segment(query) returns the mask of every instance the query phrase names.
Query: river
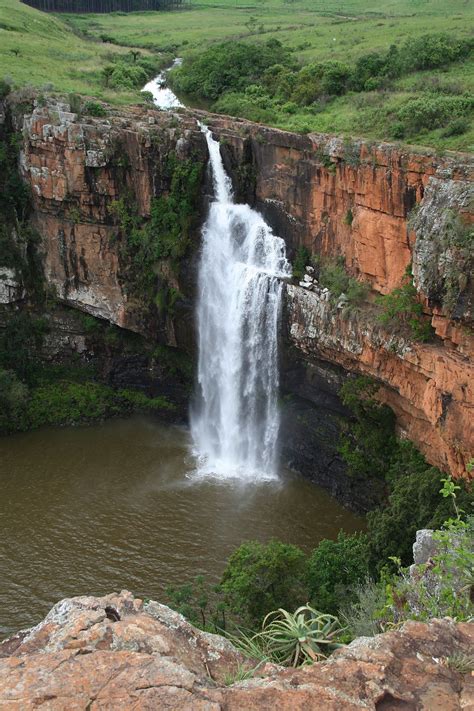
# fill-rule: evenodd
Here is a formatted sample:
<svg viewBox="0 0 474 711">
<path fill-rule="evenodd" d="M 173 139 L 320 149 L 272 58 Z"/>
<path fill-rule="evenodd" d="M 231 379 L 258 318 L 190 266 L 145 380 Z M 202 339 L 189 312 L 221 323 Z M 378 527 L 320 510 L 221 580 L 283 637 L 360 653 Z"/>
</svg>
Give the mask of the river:
<svg viewBox="0 0 474 711">
<path fill-rule="evenodd" d="M 167 586 L 190 582 L 199 573 L 217 583 L 230 552 L 244 540 L 255 539 L 264 542 L 273 537 L 299 545 L 308 552 L 322 537 L 335 537 L 340 528 L 350 532 L 361 529 L 362 521 L 301 476 L 283 470 L 278 480 L 240 484 L 234 479 L 228 482 L 198 475 L 191 450 L 189 433 L 186 429 L 162 424 L 151 418 L 138 417 L 79 428 L 51 428 L 0 438 L 0 465 L 2 488 L 0 503 L 1 544 L 0 549 L 0 637 L 39 622 L 54 603 L 65 596 L 106 593 L 126 588 L 138 595 L 163 600 Z"/>
</svg>

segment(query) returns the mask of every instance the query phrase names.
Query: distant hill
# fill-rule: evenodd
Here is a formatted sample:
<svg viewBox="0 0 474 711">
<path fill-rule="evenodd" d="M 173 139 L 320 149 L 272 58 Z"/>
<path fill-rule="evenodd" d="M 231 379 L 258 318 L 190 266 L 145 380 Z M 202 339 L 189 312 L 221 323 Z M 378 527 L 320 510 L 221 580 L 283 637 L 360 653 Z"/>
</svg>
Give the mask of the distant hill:
<svg viewBox="0 0 474 711">
<path fill-rule="evenodd" d="M 127 13 L 141 11 L 153 11 L 177 9 L 186 4 L 187 0 L 22 0 L 25 4 L 45 12 L 74 13 L 98 13 L 121 12 Z"/>
</svg>

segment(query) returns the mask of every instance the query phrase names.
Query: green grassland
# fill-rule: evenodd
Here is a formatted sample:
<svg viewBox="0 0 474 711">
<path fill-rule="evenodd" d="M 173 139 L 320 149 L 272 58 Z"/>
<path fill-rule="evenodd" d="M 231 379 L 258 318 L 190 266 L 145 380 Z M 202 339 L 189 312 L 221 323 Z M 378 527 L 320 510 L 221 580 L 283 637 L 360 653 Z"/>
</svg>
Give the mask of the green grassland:
<svg viewBox="0 0 474 711">
<path fill-rule="evenodd" d="M 43 84 L 51 80 L 57 89 L 90 94 L 117 103 L 139 100 L 139 92 L 111 91 L 104 87 L 102 69 L 116 54 L 127 52 L 127 48 L 140 48 L 143 53 L 192 57 L 212 45 L 226 40 L 259 43 L 275 38 L 293 50 L 295 58 L 303 64 L 336 60 L 350 65 L 368 52 L 388 50 L 390 45 L 400 46 L 408 39 L 427 33 L 443 32 L 463 40 L 471 36 L 474 23 L 474 3 L 470 0 L 453 0 L 448 4 L 443 0 L 281 0 L 202 0 L 181 11 L 50 16 L 40 13 L 13 0 L 0 0 L 0 66 L 0 75 L 9 74 L 18 83 Z M 440 68 L 409 74 L 393 80 L 389 90 L 349 93 L 332 98 L 317 110 L 298 109 L 290 113 L 274 109 L 266 122 L 291 130 L 334 132 L 377 139 L 393 139 L 392 125 L 398 110 L 411 98 L 425 95 L 427 90 L 463 95 L 474 93 L 474 62 L 465 60 Z M 458 150 L 473 150 L 474 130 L 471 123 L 460 135 L 445 135 L 443 128 L 419 130 L 405 139 L 412 143 Z M 20 55 L 16 56 L 11 51 L 20 48 Z M 250 111 L 246 114 L 252 119 L 256 116 Z"/>
<path fill-rule="evenodd" d="M 0 79 L 8 78 L 17 86 L 31 85 L 61 92 L 75 92 L 91 96 L 95 96 L 114 103 L 125 104 L 138 101 L 139 94 L 135 89 L 115 90 L 104 87 L 103 72 L 104 67 L 129 56 L 130 49 L 78 37 L 61 17 L 57 17 L 36 10 L 15 0 L 0 0 Z M 156 59 L 158 64 L 161 56 L 157 54 Z"/>
</svg>

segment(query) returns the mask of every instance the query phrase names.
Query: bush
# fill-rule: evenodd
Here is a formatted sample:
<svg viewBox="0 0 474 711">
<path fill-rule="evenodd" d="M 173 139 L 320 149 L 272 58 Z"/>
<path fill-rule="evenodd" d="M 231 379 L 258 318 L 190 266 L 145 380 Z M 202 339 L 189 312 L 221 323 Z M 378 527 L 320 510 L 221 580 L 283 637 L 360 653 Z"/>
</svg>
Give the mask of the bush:
<svg viewBox="0 0 474 711">
<path fill-rule="evenodd" d="M 367 517 L 368 527 L 370 565 L 373 571 L 379 570 L 389 562 L 389 557 L 395 556 L 400 559 L 402 566 L 411 563 L 413 544 L 417 530 L 424 528 L 438 529 L 453 515 L 451 502 L 440 497 L 439 492 L 442 485 L 443 474 L 437 468 L 429 466 L 421 455 L 408 442 L 398 448 L 391 458 L 397 473 L 392 469 L 391 491 L 385 506 L 369 513 Z M 463 487 L 458 496 L 459 507 L 467 512 L 472 510 L 473 496 Z"/>
<path fill-rule="evenodd" d="M 361 636 L 374 636 L 383 631 L 383 626 L 384 610 L 386 603 L 386 597 L 385 584 L 382 582 L 377 582 L 367 577 L 365 581 L 353 589 L 351 598 L 346 601 L 342 606 L 340 610 L 340 617 L 341 621 L 344 626 L 347 637 L 347 642 Z"/>
<path fill-rule="evenodd" d="M 367 537 L 363 534 L 347 535 L 341 531 L 335 541 L 327 539 L 322 540 L 312 553 L 308 563 L 308 581 L 311 603 L 320 610 L 332 614 L 337 614 L 342 605 L 353 597 L 353 592 L 357 585 L 368 576 L 368 558 Z"/>
<path fill-rule="evenodd" d="M 24 419 L 28 394 L 28 389 L 26 385 L 19 380 L 13 371 L 0 369 L 0 432 L 9 432 L 21 429 Z"/>
<path fill-rule="evenodd" d="M 380 296 L 376 299 L 376 303 L 382 307 L 382 312 L 379 316 L 379 321 L 384 324 L 393 327 L 399 327 L 400 324 L 405 325 L 408 329 L 412 338 L 417 341 L 425 342 L 430 340 L 433 335 L 430 317 L 424 315 L 422 305 L 418 300 L 418 296 L 416 288 L 413 283 L 413 279 L 410 266 L 408 267 L 401 286 L 395 289 L 389 294 Z"/>
<path fill-rule="evenodd" d="M 308 250 L 305 246 L 301 246 L 297 249 L 293 265 L 293 277 L 297 279 L 302 279 L 305 272 L 305 268 L 310 262 L 310 254 Z"/>
<path fill-rule="evenodd" d="M 241 42 L 226 42 L 213 46 L 201 53 L 196 57 L 186 58 L 181 66 L 170 72 L 169 78 L 172 85 L 183 93 L 214 101 L 227 92 L 241 92 L 249 85 L 258 83 L 263 73 L 270 67 L 276 64 L 288 66 L 293 65 L 289 49 L 283 47 L 279 41 L 273 39 L 265 43 L 253 44 Z"/>
<path fill-rule="evenodd" d="M 0 100 L 5 98 L 11 91 L 11 86 L 9 82 L 8 82 L 4 79 L 0 79 Z"/>
<path fill-rule="evenodd" d="M 452 62 L 461 60 L 469 55 L 473 46 L 473 40 L 460 40 L 453 36 L 446 33 L 432 33 L 409 39 L 404 44 L 401 49 L 399 62 L 402 70 L 406 72 L 429 69 L 444 66 Z"/>
<path fill-rule="evenodd" d="M 26 311 L 22 311 L 17 313 L 8 320 L 6 326 L 0 334 L 0 367 L 14 371 L 20 379 L 30 383 L 34 382 L 36 370 L 38 366 L 40 351 L 44 337 L 48 330 L 46 319 L 35 317 Z"/>
<path fill-rule="evenodd" d="M 375 397 L 380 385 L 368 377 L 361 376 L 356 378 L 349 378 L 342 387 L 339 394 L 344 405 L 351 410 L 353 417 L 352 421 L 347 423 L 340 436 L 339 450 L 347 465 L 348 473 L 355 478 L 376 481 L 385 479 L 391 455 L 396 448 L 395 425 L 395 417 L 393 411 L 387 406 L 377 401 Z"/>
<path fill-rule="evenodd" d="M 368 285 L 363 283 L 352 277 L 346 272 L 344 258 L 334 260 L 330 260 L 324 261 L 321 265 L 319 275 L 319 280 L 321 285 L 329 289 L 330 293 L 330 297 L 333 304 L 337 302 L 340 296 L 344 293 L 348 300 L 349 304 L 354 306 L 359 304 L 365 300 L 369 289 Z"/>
<path fill-rule="evenodd" d="M 97 102 L 93 101 L 89 101 L 84 104 L 83 109 L 84 114 L 95 117 L 103 117 L 107 115 L 106 108 L 101 104 Z"/>
<path fill-rule="evenodd" d="M 470 123 L 468 119 L 464 118 L 459 118 L 450 121 L 442 132 L 440 136 L 447 138 L 449 137 L 462 135 L 468 131 L 470 127 Z"/>
<path fill-rule="evenodd" d="M 454 119 L 467 116 L 474 109 L 474 98 L 467 96 L 461 97 L 429 94 L 422 97 L 410 99 L 398 110 L 396 115 L 398 120 L 403 127 L 406 135 L 415 134 L 423 130 L 432 130 L 443 126 Z"/>
<path fill-rule="evenodd" d="M 260 626 L 262 620 L 270 611 L 281 607 L 293 609 L 307 600 L 308 592 L 306 581 L 306 557 L 298 547 L 280 542 L 272 539 L 269 543 L 263 544 L 253 541 L 246 542 L 236 549 L 229 559 L 221 580 L 220 587 L 229 609 L 240 617 L 245 623 L 254 628 Z"/>
</svg>

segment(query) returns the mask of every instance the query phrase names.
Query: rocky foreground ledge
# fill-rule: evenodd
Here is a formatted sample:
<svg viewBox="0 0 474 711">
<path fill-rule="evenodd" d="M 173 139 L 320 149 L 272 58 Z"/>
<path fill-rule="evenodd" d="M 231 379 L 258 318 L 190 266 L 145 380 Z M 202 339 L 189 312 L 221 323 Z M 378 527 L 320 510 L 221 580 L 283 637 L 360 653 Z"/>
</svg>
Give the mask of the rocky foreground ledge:
<svg viewBox="0 0 474 711">
<path fill-rule="evenodd" d="M 124 591 L 104 597 L 76 597 L 58 602 L 40 624 L 7 640 L 0 645 L 0 709 L 88 710 L 109 709 L 167 709 L 174 711 L 292 710 L 359 711 L 363 709 L 418 711 L 448 711 L 474 709 L 474 677 L 456 671 L 457 665 L 449 661 L 472 653 L 474 646 L 474 624 L 457 624 L 447 618 L 426 623 L 408 622 L 401 629 L 370 638 L 359 638 L 324 662 L 300 669 L 284 669 L 271 665 L 258 669 L 258 678 L 232 683 L 239 669 L 255 667 L 255 663 L 246 659 L 224 638 L 197 630 L 179 614 L 156 602 L 145 602 Z"/>
</svg>

